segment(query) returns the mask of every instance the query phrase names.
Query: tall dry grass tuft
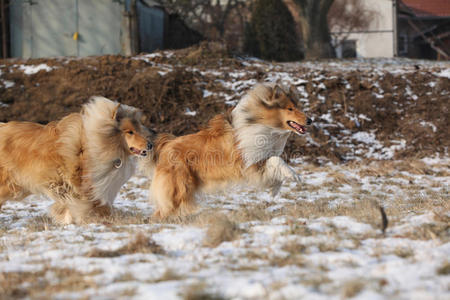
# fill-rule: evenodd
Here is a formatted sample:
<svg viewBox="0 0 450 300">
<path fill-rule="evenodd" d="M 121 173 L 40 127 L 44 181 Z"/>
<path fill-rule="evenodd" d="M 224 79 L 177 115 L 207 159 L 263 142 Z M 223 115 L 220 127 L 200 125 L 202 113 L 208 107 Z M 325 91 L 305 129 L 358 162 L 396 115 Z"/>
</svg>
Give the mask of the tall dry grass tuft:
<svg viewBox="0 0 450 300">
<path fill-rule="evenodd" d="M 183 295 L 182 295 L 184 300 L 222 300 L 227 299 L 217 294 L 213 294 L 208 292 L 206 289 L 206 284 L 202 283 L 196 283 L 189 286 L 183 291 Z"/>
<path fill-rule="evenodd" d="M 122 247 L 116 250 L 103 250 L 96 248 L 91 249 L 86 255 L 88 257 L 115 257 L 129 254 L 140 253 L 144 253 L 165 254 L 164 249 L 154 241 L 139 231 L 136 235 L 133 240 L 128 243 Z"/>
<path fill-rule="evenodd" d="M 365 283 L 360 280 L 354 279 L 356 280 L 351 280 L 344 283 L 341 293 L 342 299 L 347 299 L 355 297 L 358 294 L 364 289 Z"/>
<path fill-rule="evenodd" d="M 437 274 L 442 275 L 450 275 L 450 261 L 446 260 L 448 261 L 444 261 L 440 267 L 438 267 L 437 272 Z"/>
<path fill-rule="evenodd" d="M 222 243 L 222 242 L 235 240 L 242 232 L 237 223 L 230 221 L 224 214 L 220 214 L 210 218 L 210 224 L 206 233 L 206 236 L 203 242 L 204 246 L 211 247 L 216 247 Z"/>
</svg>

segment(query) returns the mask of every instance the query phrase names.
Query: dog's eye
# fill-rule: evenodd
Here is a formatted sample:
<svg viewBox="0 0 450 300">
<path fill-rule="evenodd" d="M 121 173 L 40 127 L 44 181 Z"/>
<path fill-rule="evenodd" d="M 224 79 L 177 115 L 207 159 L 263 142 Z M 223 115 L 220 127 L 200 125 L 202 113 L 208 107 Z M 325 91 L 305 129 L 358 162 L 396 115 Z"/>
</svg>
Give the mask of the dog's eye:
<svg viewBox="0 0 450 300">
<path fill-rule="evenodd" d="M 293 111 L 293 108 L 288 108 L 289 111 Z"/>
<path fill-rule="evenodd" d="M 130 130 L 130 131 L 127 132 L 128 134 L 133 135 L 134 133 L 134 132 Z"/>
</svg>

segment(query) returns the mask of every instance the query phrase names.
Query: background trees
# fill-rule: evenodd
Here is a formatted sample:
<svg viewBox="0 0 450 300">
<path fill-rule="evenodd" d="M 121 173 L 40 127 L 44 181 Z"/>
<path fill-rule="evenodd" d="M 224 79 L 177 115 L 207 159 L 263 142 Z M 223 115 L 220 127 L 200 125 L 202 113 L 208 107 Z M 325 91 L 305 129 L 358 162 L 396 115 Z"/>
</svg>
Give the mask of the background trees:
<svg viewBox="0 0 450 300">
<path fill-rule="evenodd" d="M 283 2 L 279 0 L 258 0 L 255 4 L 252 13 L 251 19 L 249 24 L 247 24 L 245 35 L 245 43 L 244 50 L 248 53 L 261 58 L 265 59 L 281 61 L 288 61 L 297 60 L 302 58 L 301 52 L 299 48 L 299 41 L 297 33 L 295 29 L 295 24 L 290 12 Z"/>
<path fill-rule="evenodd" d="M 172 13 L 178 14 L 185 22 L 198 31 L 208 40 L 219 40 L 226 43 L 228 49 L 237 52 L 243 52 L 266 59 L 281 60 L 281 61 L 296 60 L 303 58 L 314 59 L 335 57 L 334 48 L 344 41 L 352 30 L 365 30 L 375 17 L 374 13 L 362 5 L 362 0 L 219 0 L 161 0 L 165 7 Z M 333 28 L 333 37 L 329 32 Z"/>
</svg>

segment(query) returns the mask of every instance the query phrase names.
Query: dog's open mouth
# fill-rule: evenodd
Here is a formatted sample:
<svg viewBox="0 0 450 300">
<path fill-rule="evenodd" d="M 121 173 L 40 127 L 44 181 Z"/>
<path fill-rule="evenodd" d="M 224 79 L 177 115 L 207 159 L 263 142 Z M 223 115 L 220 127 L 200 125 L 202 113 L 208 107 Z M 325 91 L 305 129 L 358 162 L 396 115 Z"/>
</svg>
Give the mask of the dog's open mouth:
<svg viewBox="0 0 450 300">
<path fill-rule="evenodd" d="M 129 148 L 132 153 L 139 156 L 147 156 L 147 151 L 145 150 L 140 150 L 136 148 L 132 147 Z"/>
<path fill-rule="evenodd" d="M 297 132 L 297 133 L 302 134 L 306 133 L 306 128 L 303 126 L 293 121 L 287 121 L 287 124 Z"/>
</svg>

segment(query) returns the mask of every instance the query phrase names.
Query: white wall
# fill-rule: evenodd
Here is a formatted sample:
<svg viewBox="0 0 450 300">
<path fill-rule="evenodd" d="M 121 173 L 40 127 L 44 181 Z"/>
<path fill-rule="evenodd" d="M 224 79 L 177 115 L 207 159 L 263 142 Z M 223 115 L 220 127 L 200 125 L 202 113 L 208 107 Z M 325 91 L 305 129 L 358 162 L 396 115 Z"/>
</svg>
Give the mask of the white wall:
<svg viewBox="0 0 450 300">
<path fill-rule="evenodd" d="M 393 0 L 359 0 L 363 2 L 365 7 L 372 11 L 375 11 L 376 16 L 368 29 L 363 32 L 354 33 L 350 33 L 347 39 L 350 40 L 356 40 L 356 45 L 357 57 L 394 57 L 394 31 L 393 16 L 394 12 L 393 5 Z M 339 49 L 337 49 L 338 55 L 339 57 Z M 331 32 L 333 33 L 333 28 L 331 28 Z"/>
</svg>

